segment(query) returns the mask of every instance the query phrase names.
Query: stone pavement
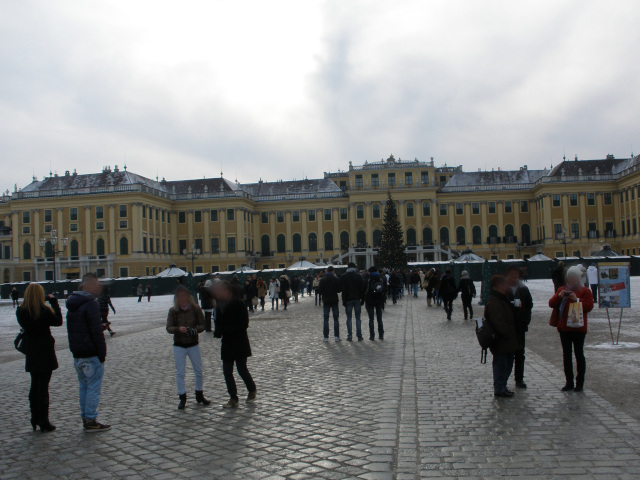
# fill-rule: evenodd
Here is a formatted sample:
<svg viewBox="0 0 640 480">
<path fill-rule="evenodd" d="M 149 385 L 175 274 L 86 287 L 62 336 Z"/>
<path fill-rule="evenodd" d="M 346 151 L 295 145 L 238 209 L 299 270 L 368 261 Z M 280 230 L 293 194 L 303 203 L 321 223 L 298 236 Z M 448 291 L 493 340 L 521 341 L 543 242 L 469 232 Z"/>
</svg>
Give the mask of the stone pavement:
<svg viewBox="0 0 640 480">
<path fill-rule="evenodd" d="M 479 364 L 480 355 L 472 325 L 461 321 L 447 322 L 443 310 L 426 307 L 423 297 L 388 306 L 385 315 L 385 342 L 322 343 L 320 310 L 306 299 L 286 312 L 263 312 L 252 317 L 250 336 L 255 356 L 248 363 L 259 389 L 259 403 L 228 412 L 218 407 L 226 398 L 219 357 L 219 342 L 209 336 L 201 338 L 205 365 L 205 394 L 216 403 L 208 407 L 197 407 L 191 394 L 186 412 L 177 412 L 171 339 L 161 327 L 110 338 L 101 417 L 115 428 L 102 434 L 84 434 L 80 428 L 75 375 L 68 351 L 59 351 L 60 368 L 52 377 L 52 420 L 59 429 L 50 435 L 29 432 L 27 396 L 29 380 L 20 359 L 0 365 L 0 479 L 92 478 L 339 479 L 489 478 L 506 477 L 558 479 L 640 479 L 640 424 L 589 390 L 582 394 L 559 393 L 563 374 L 534 354 L 528 354 L 528 390 L 509 400 L 492 398 L 490 366 Z"/>
</svg>

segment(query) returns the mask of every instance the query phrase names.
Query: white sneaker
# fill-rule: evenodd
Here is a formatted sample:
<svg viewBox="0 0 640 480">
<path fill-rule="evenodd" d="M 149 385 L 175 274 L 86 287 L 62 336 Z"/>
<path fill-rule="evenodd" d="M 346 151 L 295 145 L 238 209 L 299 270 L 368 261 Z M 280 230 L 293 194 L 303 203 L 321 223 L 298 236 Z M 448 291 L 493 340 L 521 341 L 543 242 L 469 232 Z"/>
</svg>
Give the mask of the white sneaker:
<svg viewBox="0 0 640 480">
<path fill-rule="evenodd" d="M 335 342 L 340 342 L 341 340 L 341 338 L 337 336 L 335 338 Z"/>
<path fill-rule="evenodd" d="M 330 341 L 329 340 L 326 336 L 323 341 L 326 343 Z"/>
</svg>

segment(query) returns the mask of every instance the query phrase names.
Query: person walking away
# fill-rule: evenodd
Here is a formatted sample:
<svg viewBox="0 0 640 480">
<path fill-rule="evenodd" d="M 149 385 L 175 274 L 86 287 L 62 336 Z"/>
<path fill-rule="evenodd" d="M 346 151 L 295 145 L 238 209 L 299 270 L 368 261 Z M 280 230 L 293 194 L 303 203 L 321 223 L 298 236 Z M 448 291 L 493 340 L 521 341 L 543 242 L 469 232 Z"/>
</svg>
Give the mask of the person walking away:
<svg viewBox="0 0 640 480">
<path fill-rule="evenodd" d="M 528 270 L 526 265 L 522 267 L 521 272 L 524 283 L 527 283 L 528 281 Z"/>
<path fill-rule="evenodd" d="M 467 270 L 463 270 L 461 273 L 461 279 L 458 285 L 458 293 L 460 293 L 463 305 L 464 319 L 473 318 L 473 312 L 472 301 L 476 296 L 476 289 L 473 280 L 471 279 Z"/>
<path fill-rule="evenodd" d="M 214 303 L 215 303 L 212 290 L 212 280 L 207 280 L 199 289 L 200 305 L 204 315 L 205 323 L 205 332 L 212 332 L 212 323 L 214 312 L 215 307 Z"/>
<path fill-rule="evenodd" d="M 508 284 L 507 297 L 513 306 L 518 347 L 515 353 L 514 370 L 515 381 L 517 388 L 527 388 L 524 378 L 525 350 L 526 340 L 526 333 L 532 317 L 533 301 L 531 294 L 528 288 L 522 281 L 522 272 L 518 267 L 514 266 L 507 270 L 506 276 Z"/>
<path fill-rule="evenodd" d="M 414 270 L 409 277 L 409 281 L 411 288 L 411 292 L 415 298 L 419 297 L 418 296 L 419 287 L 421 282 L 420 280 L 420 276 L 417 271 L 418 270 Z"/>
<path fill-rule="evenodd" d="M 565 286 L 561 286 L 556 293 L 549 301 L 549 307 L 553 309 L 550 324 L 557 327 L 560 336 L 563 352 L 563 360 L 566 382 L 562 390 L 566 392 L 572 390 L 579 392 L 583 390 L 586 370 L 586 360 L 584 354 L 584 343 L 587 332 L 587 314 L 593 309 L 594 303 L 592 294 L 590 289 L 582 286 L 581 281 L 582 271 L 576 267 L 570 267 L 567 272 Z M 577 374 L 574 385 L 573 355 L 575 351 Z M 581 305 L 582 318 L 578 318 L 575 305 L 578 301 Z M 569 322 L 569 313 L 570 309 L 574 314 Z"/>
<path fill-rule="evenodd" d="M 392 271 L 390 277 L 390 287 L 392 299 L 392 303 L 396 305 L 401 291 L 403 287 L 403 279 L 402 274 L 396 271 Z"/>
<path fill-rule="evenodd" d="M 41 285 L 33 283 L 26 287 L 23 304 L 18 306 L 16 312 L 17 321 L 24 332 L 25 358 L 25 371 L 30 373 L 31 379 L 31 385 L 29 393 L 29 401 L 31 413 L 31 425 L 34 432 L 39 427 L 42 433 L 51 432 L 57 428 L 49 422 L 49 384 L 52 376 L 52 372 L 58 368 L 58 364 L 55 349 L 55 341 L 51 333 L 50 326 L 61 326 L 63 322 L 61 310 L 56 297 L 49 295 L 45 298 L 51 306 L 46 306 L 44 291 Z"/>
<path fill-rule="evenodd" d="M 264 312 L 265 306 L 265 298 L 267 294 L 268 290 L 268 288 L 266 284 L 262 278 L 259 278 L 256 283 L 257 287 L 257 296 L 258 296 L 261 308 Z"/>
<path fill-rule="evenodd" d="M 370 340 L 375 341 L 375 333 L 374 314 L 377 320 L 378 334 L 380 340 L 384 340 L 384 329 L 382 316 L 383 306 L 385 302 L 387 294 L 387 284 L 385 275 L 383 275 L 374 267 L 370 267 L 369 274 L 365 291 L 365 306 L 369 319 L 369 326 Z"/>
<path fill-rule="evenodd" d="M 245 306 L 250 312 L 254 313 L 254 299 L 257 299 L 257 292 L 255 288 L 249 279 L 247 279 L 244 286 L 242 291 L 245 304 Z"/>
<path fill-rule="evenodd" d="M 598 268 L 594 265 L 588 266 L 587 272 L 588 282 L 591 289 L 594 303 L 597 303 L 598 293 Z"/>
<path fill-rule="evenodd" d="M 318 305 L 322 306 L 322 298 L 320 292 L 320 280 L 321 280 L 319 275 L 316 275 L 312 283 L 312 287 L 314 291 L 315 295 L 315 305 L 318 306 Z"/>
<path fill-rule="evenodd" d="M 361 308 L 364 302 L 364 298 L 365 288 L 362 276 L 358 272 L 355 263 L 350 262 L 346 271 L 340 278 L 342 294 L 342 299 L 346 315 L 347 341 L 352 341 L 352 318 L 355 314 L 356 326 L 356 335 L 359 342 L 363 340 L 361 325 Z"/>
<path fill-rule="evenodd" d="M 138 284 L 136 289 L 136 293 L 138 297 L 138 303 L 140 303 L 144 294 L 144 289 L 142 285 L 143 284 Z"/>
<path fill-rule="evenodd" d="M 551 278 L 554 286 L 554 292 L 558 292 L 559 288 L 565 285 L 565 266 L 564 262 L 560 261 L 555 269 L 553 270 Z"/>
<path fill-rule="evenodd" d="M 16 287 L 13 287 L 11 291 L 10 296 L 12 300 L 13 308 L 15 309 L 18 305 L 19 307 L 19 293 Z"/>
<path fill-rule="evenodd" d="M 420 284 L 420 289 L 422 290 L 424 288 L 425 284 L 426 273 L 423 269 L 419 270 Z"/>
<path fill-rule="evenodd" d="M 149 284 L 147 284 L 145 291 L 145 295 L 147 296 L 148 302 L 150 302 L 151 296 L 151 285 Z"/>
<path fill-rule="evenodd" d="M 272 310 L 274 310 L 274 302 L 275 304 L 275 309 L 278 310 L 279 297 L 280 285 L 278 281 L 274 275 L 271 280 L 269 286 L 269 295 L 271 299 L 272 306 Z"/>
<path fill-rule="evenodd" d="M 166 331 L 174 337 L 173 349 L 176 372 L 176 381 L 179 400 L 178 410 L 184 410 L 187 398 L 185 380 L 186 360 L 188 356 L 194 371 L 195 381 L 195 396 L 197 404 L 209 405 L 210 401 L 205 398 L 203 392 L 203 374 L 202 359 L 199 344 L 199 334 L 205 330 L 205 324 L 204 313 L 194 300 L 186 286 L 180 285 L 175 289 L 174 304 L 168 311 Z"/>
<path fill-rule="evenodd" d="M 286 310 L 289 303 L 289 292 L 291 288 L 291 284 L 289 278 L 285 275 L 280 276 L 280 286 L 279 295 L 281 302 L 284 306 L 284 310 Z"/>
<path fill-rule="evenodd" d="M 484 321 L 488 322 L 496 333 L 496 340 L 490 349 L 493 356 L 493 371 L 494 397 L 512 397 L 515 393 L 507 388 L 508 380 L 513 370 L 514 354 L 518 347 L 513 309 L 506 295 L 508 288 L 506 278 L 501 275 L 494 275 L 490 280 L 490 293 L 484 311 Z"/>
<path fill-rule="evenodd" d="M 431 268 L 427 273 L 425 277 L 424 284 L 424 288 L 426 292 L 427 296 L 427 306 L 430 307 L 432 306 L 432 300 L 435 300 L 434 292 L 435 274 L 435 269 Z"/>
<path fill-rule="evenodd" d="M 234 290 L 228 282 L 221 282 L 216 286 L 215 293 L 218 303 L 218 310 L 216 326 L 214 337 L 222 339 L 221 352 L 221 357 L 223 364 L 223 372 L 230 400 L 222 406 L 226 408 L 236 408 L 239 403 L 236 384 L 233 372 L 235 364 L 238 373 L 243 380 L 248 391 L 246 403 L 252 403 L 256 401 L 257 391 L 255 383 L 247 367 L 247 360 L 252 354 L 247 331 L 249 324 L 249 317 L 246 309 L 236 295 Z"/>
<path fill-rule="evenodd" d="M 325 275 L 320 282 L 319 289 L 323 304 L 323 333 L 324 341 L 328 343 L 329 333 L 329 316 L 331 311 L 333 315 L 334 325 L 334 335 L 336 343 L 340 341 L 339 328 L 339 299 L 338 295 L 341 291 L 341 281 L 334 275 L 334 266 L 329 266 Z"/>
<path fill-rule="evenodd" d="M 104 330 L 108 330 L 111 337 L 117 333 L 111 329 L 110 324 L 112 323 L 108 320 L 109 312 L 110 307 L 115 316 L 116 312 L 115 308 L 113 305 L 111 300 L 109 287 L 105 286 L 101 288 L 103 289 L 98 301 L 100 308 L 101 322 Z"/>
<path fill-rule="evenodd" d="M 444 274 L 440 280 L 440 287 L 439 292 L 441 297 L 444 304 L 444 308 L 447 314 L 447 320 L 451 320 L 452 313 L 453 309 L 453 300 L 457 299 L 457 294 L 458 290 L 454 279 L 450 269 L 446 269 Z"/>
<path fill-rule="evenodd" d="M 300 287 L 300 283 L 299 279 L 297 275 L 294 275 L 291 280 L 291 290 L 293 298 L 295 303 L 298 303 L 298 299 Z"/>
<path fill-rule="evenodd" d="M 306 277 L 306 282 L 307 294 L 310 298 L 313 287 L 314 279 L 312 275 L 310 274 L 309 273 Z"/>
<path fill-rule="evenodd" d="M 442 272 L 436 269 L 433 276 L 434 282 L 433 287 L 434 285 L 434 293 L 433 297 L 436 304 L 436 306 L 441 306 L 442 302 L 442 297 L 441 299 L 440 291 Z"/>
<path fill-rule="evenodd" d="M 74 359 L 74 364 L 79 383 L 79 400 L 82 420 L 85 432 L 102 432 L 110 429 L 111 425 L 99 423 L 97 420 L 107 351 L 101 319 L 100 308 L 96 298 L 101 288 L 98 277 L 93 273 L 86 273 L 82 279 L 82 290 L 74 292 L 69 296 L 66 302 L 67 312 L 67 326 L 69 347 Z"/>
</svg>

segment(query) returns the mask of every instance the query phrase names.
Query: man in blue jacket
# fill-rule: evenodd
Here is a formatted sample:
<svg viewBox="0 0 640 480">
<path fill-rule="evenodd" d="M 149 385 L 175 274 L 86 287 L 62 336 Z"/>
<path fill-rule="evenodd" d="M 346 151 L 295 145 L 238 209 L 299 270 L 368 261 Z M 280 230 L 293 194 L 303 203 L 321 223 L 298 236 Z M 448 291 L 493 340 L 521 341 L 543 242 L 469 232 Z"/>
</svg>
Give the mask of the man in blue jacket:
<svg viewBox="0 0 640 480">
<path fill-rule="evenodd" d="M 83 276 L 82 283 L 82 291 L 73 292 L 66 301 L 67 312 L 67 324 L 69 347 L 74 358 L 74 364 L 79 382 L 79 400 L 85 432 L 97 432 L 109 430 L 110 426 L 97 422 L 98 411 L 97 410 L 100 400 L 102 381 L 104 373 L 104 364 L 107 352 L 100 313 L 100 308 L 96 298 L 100 291 L 99 278 L 93 273 L 88 273 Z"/>
</svg>

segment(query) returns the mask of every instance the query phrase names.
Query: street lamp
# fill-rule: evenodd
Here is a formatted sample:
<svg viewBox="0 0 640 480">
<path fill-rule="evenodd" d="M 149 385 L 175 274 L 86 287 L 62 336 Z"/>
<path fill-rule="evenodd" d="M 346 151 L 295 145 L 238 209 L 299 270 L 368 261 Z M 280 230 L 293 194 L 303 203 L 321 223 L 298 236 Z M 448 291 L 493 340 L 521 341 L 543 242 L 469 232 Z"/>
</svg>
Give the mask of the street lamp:
<svg viewBox="0 0 640 480">
<path fill-rule="evenodd" d="M 53 277 L 54 289 L 55 291 L 56 280 L 57 282 L 56 273 L 56 257 L 63 253 L 68 244 L 68 238 L 64 237 L 59 239 L 57 234 L 57 230 L 52 228 L 49 238 L 43 237 L 39 239 L 39 244 L 41 248 L 45 255 L 45 261 L 47 252 L 46 250 L 47 242 L 51 242 L 51 250 L 53 265 Z M 58 241 L 60 240 L 61 249 L 57 249 Z"/>
<path fill-rule="evenodd" d="M 183 254 L 186 258 L 191 260 L 192 266 L 192 274 L 196 273 L 195 272 L 194 261 L 199 257 L 201 253 L 200 249 L 195 248 L 197 247 L 193 243 L 190 250 L 185 249 L 183 250 Z"/>
<path fill-rule="evenodd" d="M 557 240 L 564 245 L 564 253 L 565 259 L 567 256 L 567 244 L 573 243 L 572 242 L 572 237 L 568 234 L 567 230 L 563 228 L 562 231 L 557 234 L 556 237 Z"/>
</svg>

